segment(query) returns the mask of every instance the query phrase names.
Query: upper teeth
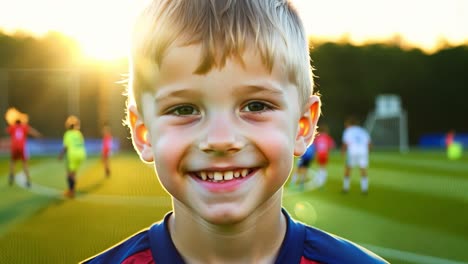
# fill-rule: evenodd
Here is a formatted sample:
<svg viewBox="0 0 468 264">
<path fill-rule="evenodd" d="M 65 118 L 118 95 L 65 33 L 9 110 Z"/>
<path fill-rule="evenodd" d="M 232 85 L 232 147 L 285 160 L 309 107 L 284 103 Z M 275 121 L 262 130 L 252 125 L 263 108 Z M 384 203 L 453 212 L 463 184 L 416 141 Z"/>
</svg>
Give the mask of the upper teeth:
<svg viewBox="0 0 468 264">
<path fill-rule="evenodd" d="M 228 180 L 232 180 L 233 178 L 246 177 L 249 173 L 249 169 L 238 169 L 240 170 L 222 171 L 204 171 L 196 172 L 195 174 L 200 178 L 203 180 L 207 180 L 208 179 L 216 181 Z"/>
</svg>

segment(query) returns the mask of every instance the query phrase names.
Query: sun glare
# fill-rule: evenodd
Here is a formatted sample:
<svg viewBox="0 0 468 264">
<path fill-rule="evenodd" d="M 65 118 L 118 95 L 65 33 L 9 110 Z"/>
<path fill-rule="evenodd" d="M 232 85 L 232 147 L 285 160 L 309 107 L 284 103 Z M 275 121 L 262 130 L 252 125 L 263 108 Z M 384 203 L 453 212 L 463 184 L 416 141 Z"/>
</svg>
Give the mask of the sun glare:
<svg viewBox="0 0 468 264">
<path fill-rule="evenodd" d="M 129 48 L 129 40 L 130 30 L 136 16 L 149 0 L 101 0 L 97 1 L 91 0 L 72 1 L 58 0 L 45 0 L 40 1 L 18 0 L 8 3 L 9 12 L 0 12 L 0 28 L 8 32 L 13 32 L 17 30 L 22 30 L 34 33 L 41 36 L 49 31 L 58 31 L 77 40 L 82 48 L 84 54 L 89 57 L 100 60 L 108 60 L 115 59 L 126 56 Z M 2 9 L 3 1 L 5 0 L 0 0 L 0 9 Z M 28 6 L 25 10 L 24 6 Z"/>
<path fill-rule="evenodd" d="M 468 44 L 468 18 L 468 1 L 460 0 L 441 0 L 437 1 L 415 0 L 410 1 L 404 0 L 381 1 L 369 0 L 357 0 L 353 1 L 337 0 L 293 0 L 304 22 L 305 27 L 308 34 L 317 38 L 332 41 L 338 41 L 343 38 L 356 44 L 362 44 L 374 41 L 381 42 L 400 38 L 405 43 L 399 43 L 418 47 L 430 52 L 438 48 L 442 39 L 453 45 Z"/>
<path fill-rule="evenodd" d="M 76 35 L 75 37 L 80 44 L 84 55 L 89 58 L 93 59 L 102 60 L 109 60 L 118 59 L 126 56 L 129 49 L 129 33 L 122 31 L 121 33 L 109 32 L 106 34 L 102 34 L 90 32 L 86 34 Z"/>
<path fill-rule="evenodd" d="M 92 1 L 92 8 L 96 11 L 89 12 L 90 7 L 82 4 L 76 7 L 81 8 L 82 13 L 87 13 L 82 19 L 73 21 L 68 27 L 68 32 L 79 41 L 85 55 L 92 58 L 100 60 L 109 60 L 121 58 L 126 56 L 129 50 L 130 42 L 130 34 L 134 19 L 137 13 L 144 5 L 144 1 L 126 0 L 128 1 Z"/>
<path fill-rule="evenodd" d="M 386 1 L 360 0 L 351 1 L 343 0 L 292 0 L 302 17 L 307 33 L 316 38 L 324 40 L 335 41 L 346 39 L 356 44 L 361 44 L 371 41 L 379 41 L 388 40 L 398 35 L 407 43 L 428 50 L 436 48 L 443 38 L 447 43 L 456 45 L 468 43 L 468 5 L 468 1 L 460 0 L 439 0 L 435 1 L 417 0 L 391 0 Z M 37 34 L 43 34 L 49 31 L 58 31 L 78 40 L 85 55 L 94 59 L 107 60 L 124 57 L 128 54 L 130 30 L 136 15 L 150 0 L 82 0 L 78 1 L 60 0 L 44 0 L 40 1 L 20 0 L 11 1 L 0 0 L 0 30 L 13 31 L 19 29 L 31 31 Z"/>
</svg>

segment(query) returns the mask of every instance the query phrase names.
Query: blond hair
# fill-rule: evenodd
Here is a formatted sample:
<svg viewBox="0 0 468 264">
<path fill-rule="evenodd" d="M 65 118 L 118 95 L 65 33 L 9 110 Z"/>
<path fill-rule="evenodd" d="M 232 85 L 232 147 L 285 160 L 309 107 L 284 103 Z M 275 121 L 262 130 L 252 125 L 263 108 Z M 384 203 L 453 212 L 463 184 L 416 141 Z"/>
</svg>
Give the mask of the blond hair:
<svg viewBox="0 0 468 264">
<path fill-rule="evenodd" d="M 69 115 L 71 116 L 68 116 L 65 122 L 65 128 L 68 129 L 75 129 L 79 130 L 80 128 L 80 122 L 79 118 L 73 115 Z"/>
<path fill-rule="evenodd" d="M 289 80 L 298 87 L 301 105 L 305 104 L 312 92 L 313 82 L 309 54 L 309 47 L 303 26 L 297 12 L 288 0 L 153 0 L 140 15 L 135 25 L 133 36 L 127 95 L 130 103 L 138 103 L 143 92 L 154 90 L 154 84 L 158 77 L 158 70 L 166 52 L 176 42 L 183 45 L 200 44 L 202 52 L 200 63 L 194 74 L 202 74 L 207 72 L 213 67 L 222 67 L 229 58 L 241 59 L 242 54 L 250 46 L 258 51 L 265 66 L 271 70 L 275 60 L 280 62 L 288 74 Z"/>
</svg>

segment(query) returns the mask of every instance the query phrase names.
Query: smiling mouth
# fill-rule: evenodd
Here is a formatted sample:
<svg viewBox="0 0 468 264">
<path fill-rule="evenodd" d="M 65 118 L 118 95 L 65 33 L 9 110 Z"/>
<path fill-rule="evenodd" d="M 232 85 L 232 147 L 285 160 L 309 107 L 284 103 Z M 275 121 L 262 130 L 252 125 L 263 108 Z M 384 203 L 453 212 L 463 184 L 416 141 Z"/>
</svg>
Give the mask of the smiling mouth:
<svg viewBox="0 0 468 264">
<path fill-rule="evenodd" d="M 204 181 L 215 182 L 224 182 L 246 177 L 256 170 L 252 168 L 243 168 L 245 169 L 241 169 L 222 171 L 207 171 L 191 172 L 190 175 L 194 176 Z"/>
</svg>

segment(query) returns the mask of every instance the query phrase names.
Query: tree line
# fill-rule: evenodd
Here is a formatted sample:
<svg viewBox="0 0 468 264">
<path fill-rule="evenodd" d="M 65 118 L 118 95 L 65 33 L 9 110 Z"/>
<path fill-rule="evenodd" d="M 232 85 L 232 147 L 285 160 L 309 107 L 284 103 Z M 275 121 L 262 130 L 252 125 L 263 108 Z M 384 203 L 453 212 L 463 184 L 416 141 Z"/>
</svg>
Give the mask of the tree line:
<svg viewBox="0 0 468 264">
<path fill-rule="evenodd" d="M 468 61 L 468 46 L 446 47 L 430 55 L 418 49 L 404 49 L 395 44 L 372 44 L 357 46 L 346 43 L 325 43 L 315 44 L 311 42 L 311 61 L 316 79 L 316 89 L 321 94 L 323 103 L 323 115 L 321 120 L 329 125 L 332 136 L 340 143 L 344 119 L 351 113 L 357 115 L 363 122 L 369 112 L 375 108 L 375 97 L 380 94 L 400 94 L 403 108 L 407 111 L 410 145 L 416 145 L 421 136 L 428 133 L 444 133 L 451 129 L 464 133 L 468 133 L 468 122 L 465 116 L 468 112 L 468 106 L 463 106 L 468 96 L 468 76 L 466 68 Z M 79 89 L 89 97 L 82 97 L 83 109 L 87 109 L 86 98 L 93 98 L 93 106 L 86 111 L 100 111 L 95 105 L 102 101 L 108 103 L 113 100 L 98 100 L 98 85 L 104 85 L 99 75 L 103 74 L 102 66 L 83 60 L 78 42 L 59 33 L 50 33 L 41 38 L 23 34 L 10 35 L 0 32 L 0 69 L 21 69 L 38 68 L 42 69 L 65 68 L 77 68 L 81 75 Z M 8 97 L 0 101 L 0 108 L 15 106 L 26 112 L 32 99 L 31 94 L 39 94 L 45 91 L 53 98 L 55 93 L 61 97 L 66 97 L 63 90 L 55 92 L 50 89 L 50 83 L 28 73 L 23 73 L 10 79 L 8 86 L 0 81 L 0 93 Z M 105 78 L 114 89 L 124 89 L 115 87 L 120 75 L 124 73 L 127 61 L 115 62 L 120 64 L 112 75 L 117 79 Z M 123 112 L 123 98 L 116 98 L 119 103 L 105 109 L 117 115 L 115 119 L 119 126 Z M 67 100 L 62 100 L 56 108 L 65 111 Z M 98 127 L 89 131 L 94 136 L 98 136 Z M 88 113 L 85 118 L 94 118 L 97 113 Z M 68 81 L 57 81 L 63 85 L 67 85 Z M 30 89 L 36 89 L 35 93 Z M 47 130 L 47 126 L 42 127 Z"/>
<path fill-rule="evenodd" d="M 463 133 L 468 133 L 468 124 L 466 116 L 468 109 L 466 102 L 468 95 L 468 76 L 467 72 L 468 54 L 468 46 L 448 47 L 432 54 L 427 54 L 418 49 L 406 50 L 394 45 L 380 44 L 374 44 L 362 46 L 355 46 L 348 44 L 326 43 L 314 48 L 311 53 L 312 63 L 316 69 L 315 71 L 318 91 L 322 94 L 323 106 L 323 119 L 330 124 L 334 137 L 338 139 L 343 128 L 343 121 L 351 112 L 363 120 L 371 110 L 375 108 L 375 97 L 380 94 L 396 94 L 401 96 L 402 106 L 407 112 L 410 144 L 417 144 L 420 137 L 428 133 L 446 133 L 450 128 Z"/>
</svg>

